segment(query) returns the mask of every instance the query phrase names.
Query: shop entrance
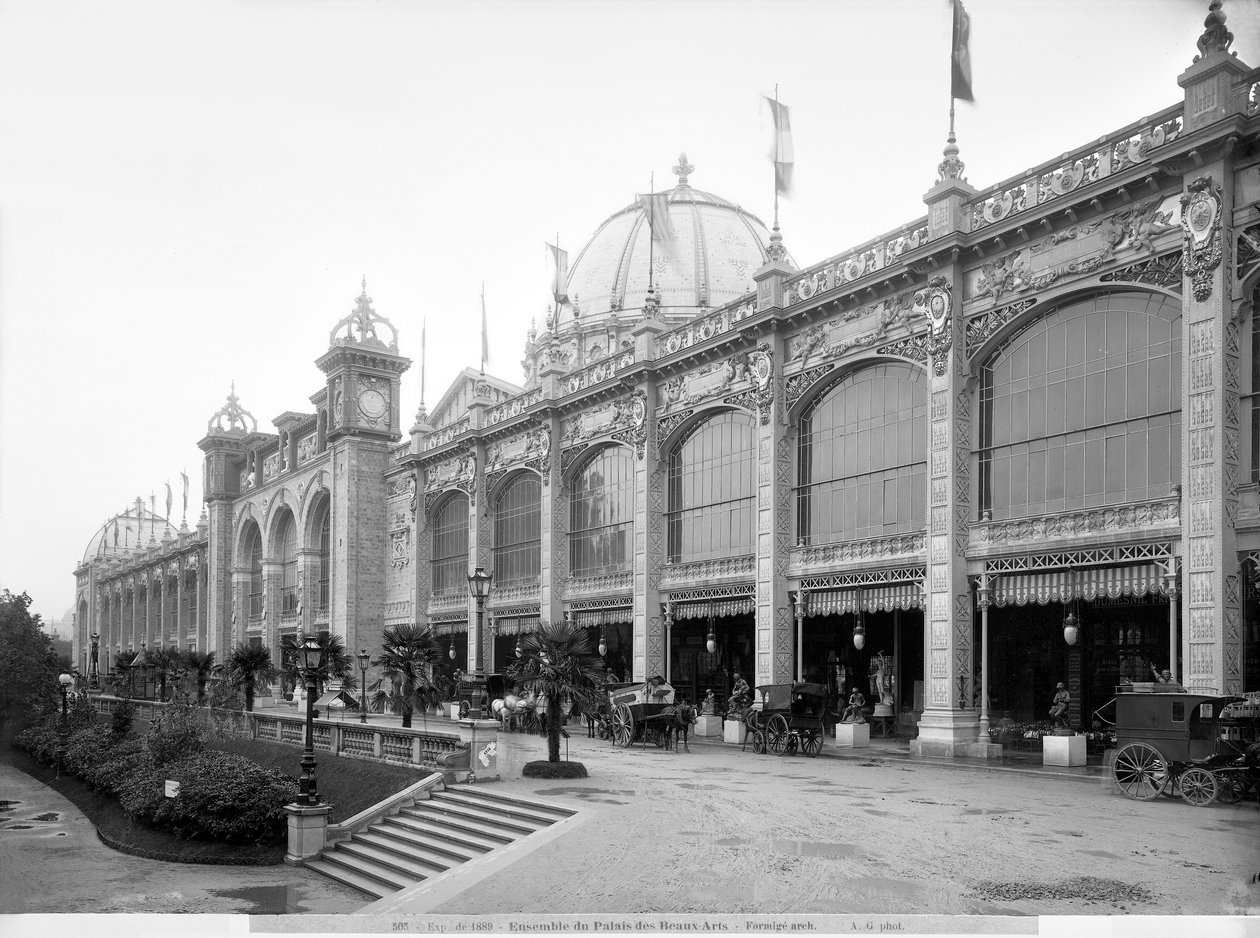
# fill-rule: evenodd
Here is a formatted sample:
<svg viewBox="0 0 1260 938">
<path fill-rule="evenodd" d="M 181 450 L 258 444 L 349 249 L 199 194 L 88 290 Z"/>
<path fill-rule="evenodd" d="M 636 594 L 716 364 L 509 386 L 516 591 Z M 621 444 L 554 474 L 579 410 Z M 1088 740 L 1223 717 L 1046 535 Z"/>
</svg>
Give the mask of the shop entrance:
<svg viewBox="0 0 1260 938">
<path fill-rule="evenodd" d="M 679 694 L 685 694 L 693 704 L 702 700 L 710 688 L 724 707 L 735 673 L 740 675 L 752 686 L 755 682 L 754 635 L 754 615 L 748 612 L 734 615 L 676 619 L 671 630 L 669 682 Z M 711 654 L 707 648 L 707 637 L 710 632 L 715 636 L 715 650 Z"/>
<path fill-rule="evenodd" d="M 868 713 L 879 700 L 876 678 L 881 652 L 889 675 L 896 715 L 922 709 L 923 653 L 923 615 L 921 609 L 876 612 L 832 614 L 806 617 L 802 630 L 804 681 L 826 684 L 828 691 L 828 709 L 838 717 L 843 711 L 850 693 L 856 689 L 866 698 Z M 856 649 L 853 638 L 859 616 L 865 630 L 863 648 Z"/>
</svg>

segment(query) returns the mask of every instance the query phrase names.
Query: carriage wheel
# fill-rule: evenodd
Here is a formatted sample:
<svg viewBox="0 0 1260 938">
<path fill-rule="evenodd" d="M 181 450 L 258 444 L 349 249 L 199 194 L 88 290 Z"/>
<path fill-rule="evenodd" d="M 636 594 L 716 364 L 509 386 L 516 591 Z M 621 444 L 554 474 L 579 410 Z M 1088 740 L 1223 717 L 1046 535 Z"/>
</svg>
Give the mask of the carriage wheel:
<svg viewBox="0 0 1260 938">
<path fill-rule="evenodd" d="M 788 738 L 784 754 L 788 755 L 795 754 L 798 749 L 798 736 L 792 733 Z"/>
<path fill-rule="evenodd" d="M 816 757 L 821 750 L 823 742 L 822 735 L 818 730 L 812 729 L 803 731 L 801 739 L 801 748 L 804 754 L 811 758 Z"/>
<path fill-rule="evenodd" d="M 1217 797 L 1218 787 L 1214 774 L 1209 770 L 1193 767 L 1183 772 L 1178 779 L 1181 797 L 1189 804 L 1200 807 L 1208 805 Z"/>
<path fill-rule="evenodd" d="M 635 724 L 633 715 L 626 704 L 619 704 L 614 709 L 611 715 L 611 733 L 614 744 L 623 748 L 629 748 L 634 740 L 635 732 Z"/>
<path fill-rule="evenodd" d="M 1119 788 L 1127 796 L 1137 800 L 1148 801 L 1157 797 L 1167 785 L 1169 775 L 1167 763 L 1158 751 L 1146 743 L 1128 743 L 1118 751 L 1114 763 L 1114 777 Z"/>
<path fill-rule="evenodd" d="M 786 718 L 781 714 L 774 714 L 768 721 L 766 726 L 767 746 L 770 752 L 775 755 L 782 755 L 787 749 L 789 742 L 792 738 Z"/>
<path fill-rule="evenodd" d="M 753 746 L 755 754 L 765 754 L 767 747 L 766 733 L 761 730 L 756 730 L 753 734 Z"/>
<path fill-rule="evenodd" d="M 1225 772 L 1214 776 L 1217 783 L 1216 801 L 1223 804 L 1233 805 L 1241 802 L 1245 789 L 1245 783 L 1234 772 Z"/>
</svg>

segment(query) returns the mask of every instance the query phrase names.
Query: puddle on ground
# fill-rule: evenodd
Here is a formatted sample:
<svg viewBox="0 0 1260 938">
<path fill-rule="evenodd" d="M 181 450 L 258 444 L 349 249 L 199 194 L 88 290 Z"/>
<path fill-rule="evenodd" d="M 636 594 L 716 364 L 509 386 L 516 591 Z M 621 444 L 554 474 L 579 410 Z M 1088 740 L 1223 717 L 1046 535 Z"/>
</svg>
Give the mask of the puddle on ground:
<svg viewBox="0 0 1260 938">
<path fill-rule="evenodd" d="M 15 824 L 8 827 L 7 830 L 23 830 L 32 829 L 32 825 L 23 825 Z"/>
<path fill-rule="evenodd" d="M 857 852 L 857 848 L 853 845 L 831 842 L 818 842 L 798 840 L 775 840 L 771 846 L 774 851 L 785 854 L 836 859 L 854 856 Z"/>
<path fill-rule="evenodd" d="M 0 800 L 0 811 L 12 811 L 18 805 L 22 803 L 20 801 L 4 800 Z"/>
<path fill-rule="evenodd" d="M 713 841 L 713 846 L 741 846 L 750 843 L 746 839 L 734 837 L 730 837 L 719 839 Z"/>
<path fill-rule="evenodd" d="M 240 910 L 242 914 L 278 914 L 295 913 L 304 911 L 301 905 L 298 889 L 292 885 L 275 886 L 243 887 L 238 889 L 214 890 L 210 894 L 215 896 L 243 900 L 253 904 L 251 908 Z"/>
<path fill-rule="evenodd" d="M 536 794 L 545 795 L 572 795 L 587 802 L 617 805 L 625 805 L 629 803 L 612 797 L 601 797 L 615 795 L 633 796 L 637 793 L 632 790 L 605 790 L 573 786 L 575 787 L 563 787 L 540 790 Z"/>
<path fill-rule="evenodd" d="M 1006 815 L 1019 813 L 1019 809 L 991 808 L 967 808 L 962 813 L 966 815 Z"/>
<path fill-rule="evenodd" d="M 864 811 L 870 815 L 884 817 L 891 816 L 892 812 L 884 810 L 869 808 L 865 808 Z"/>
<path fill-rule="evenodd" d="M 55 812 L 47 812 L 36 816 L 32 820 L 43 821 L 56 821 L 60 820 L 60 815 Z"/>
<path fill-rule="evenodd" d="M 1102 850 L 1082 850 L 1077 852 L 1108 859 L 1120 860 L 1124 860 L 1125 858 L 1114 853 Z"/>
</svg>

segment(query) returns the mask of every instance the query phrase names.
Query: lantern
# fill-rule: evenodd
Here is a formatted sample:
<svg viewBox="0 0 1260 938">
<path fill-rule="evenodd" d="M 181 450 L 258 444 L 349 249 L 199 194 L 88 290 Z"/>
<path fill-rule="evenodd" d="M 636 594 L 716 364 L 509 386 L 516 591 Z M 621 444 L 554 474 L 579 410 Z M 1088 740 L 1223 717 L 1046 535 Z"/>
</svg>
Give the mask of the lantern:
<svg viewBox="0 0 1260 938">
<path fill-rule="evenodd" d="M 607 641 L 605 636 L 601 629 L 601 632 L 598 647 L 598 652 L 601 657 L 605 656 L 607 652 Z"/>
<path fill-rule="evenodd" d="M 1074 613 L 1069 612 L 1064 621 L 1063 630 L 1064 639 L 1067 645 L 1071 646 L 1077 643 L 1079 632 L 1079 622 Z"/>
<path fill-rule="evenodd" d="M 865 644 L 865 626 L 861 622 L 854 626 L 853 635 L 853 643 L 855 648 L 859 650 L 863 649 Z"/>
<path fill-rule="evenodd" d="M 713 631 L 709 631 L 706 638 L 706 649 L 709 654 L 714 654 L 716 651 L 717 645 L 715 633 Z"/>
</svg>

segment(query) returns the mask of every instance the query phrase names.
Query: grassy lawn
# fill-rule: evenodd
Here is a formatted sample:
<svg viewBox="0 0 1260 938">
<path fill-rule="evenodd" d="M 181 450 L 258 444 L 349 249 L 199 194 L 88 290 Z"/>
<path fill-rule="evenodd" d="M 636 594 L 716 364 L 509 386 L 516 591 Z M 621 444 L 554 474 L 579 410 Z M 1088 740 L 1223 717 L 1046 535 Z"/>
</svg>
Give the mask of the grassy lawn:
<svg viewBox="0 0 1260 938">
<path fill-rule="evenodd" d="M 222 864 L 268 865 L 282 863 L 286 845 L 246 845 L 182 839 L 170 833 L 148 828 L 132 820 L 112 797 L 100 795 L 76 777 L 65 775 L 56 780 L 55 768 L 41 764 L 28 753 L 11 745 L 12 737 L 21 729 L 8 720 L 0 723 L 0 760 L 54 789 L 76 805 L 101 832 L 106 843 L 119 846 L 127 852 L 175 862 Z M 317 751 L 316 783 L 322 800 L 333 805 L 329 823 L 341 821 L 389 797 L 426 776 L 427 772 L 335 756 Z M 295 777 L 300 775 L 301 748 L 243 739 L 225 739 L 209 743 L 209 748 L 218 749 L 251 759 L 266 768 L 272 768 Z"/>
</svg>

